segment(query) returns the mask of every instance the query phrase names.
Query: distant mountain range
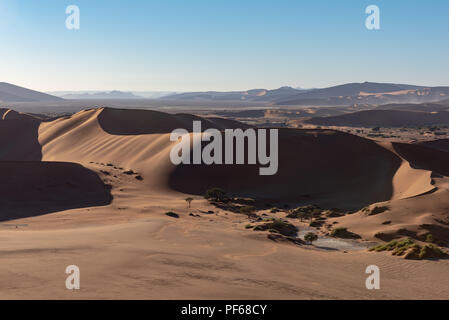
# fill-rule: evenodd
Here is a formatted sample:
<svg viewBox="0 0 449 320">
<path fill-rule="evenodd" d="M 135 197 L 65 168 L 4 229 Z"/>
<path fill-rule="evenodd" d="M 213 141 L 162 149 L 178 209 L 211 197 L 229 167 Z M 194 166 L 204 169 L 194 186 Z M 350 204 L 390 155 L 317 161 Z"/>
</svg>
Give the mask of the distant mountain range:
<svg viewBox="0 0 449 320">
<path fill-rule="evenodd" d="M 146 91 L 127 92 L 114 90 L 112 91 L 61 91 L 49 92 L 50 94 L 66 99 L 72 100 L 95 99 L 158 99 L 168 95 L 176 94 L 173 92 Z"/>
<path fill-rule="evenodd" d="M 308 90 L 302 89 L 297 89 L 286 86 L 274 90 L 260 89 L 254 89 L 246 91 L 218 92 L 219 91 L 196 92 L 189 92 L 170 95 L 163 98 L 164 100 L 199 101 L 237 101 L 260 102 L 273 102 L 280 101 L 289 97 L 295 96 L 300 93 L 308 92 Z"/>
<path fill-rule="evenodd" d="M 12 102 L 57 101 L 63 98 L 76 100 L 87 99 L 158 99 L 178 103 L 187 102 L 191 105 L 197 102 L 203 104 L 211 103 L 249 102 L 280 106 L 341 106 L 364 105 L 376 105 L 418 103 L 441 103 L 446 104 L 449 100 L 449 86 L 431 87 L 401 84 L 364 82 L 365 83 L 351 83 L 320 89 L 304 89 L 288 87 L 282 87 L 274 90 L 262 89 L 255 89 L 244 91 L 220 92 L 216 91 L 200 92 L 187 92 L 183 93 L 144 91 L 139 92 L 107 91 L 79 91 L 51 92 L 52 95 L 31 90 L 6 83 L 0 83 L 0 102 Z"/>
<path fill-rule="evenodd" d="M 449 97 L 449 87 L 428 87 L 399 84 L 377 83 L 363 82 L 365 83 L 354 83 L 341 85 L 323 89 L 318 89 L 303 93 L 299 93 L 295 96 L 284 99 L 286 100 L 276 101 L 276 105 L 306 105 L 310 104 L 315 105 L 347 105 L 362 104 L 379 105 L 393 103 L 418 103 L 437 102 Z"/>
<path fill-rule="evenodd" d="M 40 92 L 28 89 L 7 83 L 3 82 L 0 82 L 0 102 L 47 102 L 63 100 L 61 98 Z"/>
<path fill-rule="evenodd" d="M 346 106 L 358 104 L 368 104 L 377 105 L 393 103 L 417 103 L 436 102 L 449 98 L 449 87 L 428 87 L 402 84 L 382 83 L 365 82 L 363 83 L 351 83 L 320 89 L 297 89 L 289 87 L 283 87 L 274 90 L 258 89 L 246 91 L 222 92 L 194 92 L 177 94 L 164 97 L 167 100 L 174 100 L 185 101 L 189 100 L 200 101 L 241 101 L 264 102 L 280 106 L 300 105 L 319 106 Z"/>
<path fill-rule="evenodd" d="M 113 91 L 107 92 L 91 92 L 69 93 L 61 95 L 60 97 L 66 99 L 143 99 L 143 97 L 138 96 L 134 94 L 131 92 L 125 92 L 114 90 Z"/>
</svg>

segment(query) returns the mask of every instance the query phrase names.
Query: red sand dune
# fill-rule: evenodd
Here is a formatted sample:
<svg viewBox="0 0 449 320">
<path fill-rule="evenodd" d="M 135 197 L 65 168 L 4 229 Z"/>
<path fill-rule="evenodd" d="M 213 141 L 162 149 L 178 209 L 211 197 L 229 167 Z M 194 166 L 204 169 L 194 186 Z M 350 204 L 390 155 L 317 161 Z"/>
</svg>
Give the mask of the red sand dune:
<svg viewBox="0 0 449 320">
<path fill-rule="evenodd" d="M 26 125 L 21 121 L 4 120 L 0 125 L 0 141 L 4 152 L 0 153 L 0 160 L 35 160 L 76 162 L 82 164 L 93 162 L 113 163 L 124 168 L 133 168 L 141 173 L 145 179 L 144 186 L 156 192 L 168 192 L 177 191 L 190 194 L 202 194 L 210 187 L 219 186 L 236 195 L 268 199 L 272 201 L 305 202 L 318 204 L 327 207 L 337 207 L 349 209 L 358 209 L 375 202 L 386 201 L 394 197 L 394 177 L 407 157 L 401 155 L 409 148 L 425 148 L 425 152 L 437 154 L 443 152 L 424 147 L 394 144 L 394 150 L 377 144 L 373 141 L 342 132 L 327 130 L 279 129 L 279 170 L 275 176 L 259 176 L 258 171 L 259 165 L 172 165 L 169 159 L 169 152 L 174 143 L 169 141 L 169 132 L 176 128 L 191 129 L 192 121 L 200 118 L 188 115 L 172 115 L 154 111 L 101 108 L 83 111 L 69 117 L 60 118 L 50 122 L 41 122 L 38 129 L 34 121 Z M 203 129 L 215 127 L 222 130 L 227 126 L 238 127 L 238 122 L 219 119 L 202 119 Z M 407 197 L 426 192 L 430 187 L 430 178 L 418 178 L 423 174 L 416 174 L 417 187 L 408 190 Z M 423 161 L 433 164 L 424 170 L 436 170 L 446 175 L 444 160 L 436 164 L 429 154 Z M 406 175 L 409 179 L 411 172 L 423 172 L 409 168 Z M 19 134 L 12 134 L 18 129 Z M 444 159 L 439 154 L 438 159 Z"/>
<path fill-rule="evenodd" d="M 4 182 L 0 187 L 0 221 L 16 219 L 2 225 L 0 248 L 0 286 L 8 288 L 0 297 L 73 298 L 73 293 L 66 290 L 63 281 L 65 266 L 75 263 L 82 267 L 82 288 L 76 297 L 143 298 L 294 298 L 439 298 L 448 296 L 447 261 L 408 261 L 380 253 L 308 250 L 298 246 L 269 241 L 266 234 L 246 229 L 246 216 L 217 209 L 197 196 L 190 209 L 184 200 L 190 194 L 200 194 L 209 186 L 221 186 L 234 195 L 270 198 L 269 203 L 299 205 L 309 203 L 355 210 L 367 205 L 389 207 L 375 216 L 362 211 L 327 220 L 361 235 L 365 239 L 388 239 L 407 236 L 422 239 L 429 231 L 439 239 L 449 239 L 449 179 L 447 175 L 447 152 L 432 146 L 383 143 L 332 130 L 280 129 L 279 134 L 279 175 L 259 177 L 258 166 L 173 166 L 168 157 L 174 143 L 169 141 L 169 130 L 180 126 L 190 130 L 194 116 L 130 110 L 93 109 L 47 122 L 19 119 L 0 120 L 0 170 Z M 365 290 L 365 269 L 368 264 L 377 264 L 382 270 L 382 290 Z M 205 119 L 202 128 L 240 126 L 236 123 L 219 119 Z M 180 219 L 174 219 L 163 214 L 170 210 L 180 213 Z M 137 171 L 143 181 L 123 172 L 130 169 Z M 189 216 L 191 212 L 200 213 L 201 217 Z M 284 211 L 276 216 L 286 218 Z M 30 276 L 17 278 L 17 274 Z M 215 214 L 205 214 L 212 209 Z"/>
</svg>

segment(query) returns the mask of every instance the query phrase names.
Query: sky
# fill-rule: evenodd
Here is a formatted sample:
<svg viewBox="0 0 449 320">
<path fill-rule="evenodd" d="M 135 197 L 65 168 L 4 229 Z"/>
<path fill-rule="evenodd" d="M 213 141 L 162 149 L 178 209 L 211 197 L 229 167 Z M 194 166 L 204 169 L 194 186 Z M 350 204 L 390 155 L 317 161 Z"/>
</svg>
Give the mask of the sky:
<svg viewBox="0 0 449 320">
<path fill-rule="evenodd" d="M 86 90 L 163 91 L 247 90 L 253 88 L 271 89 L 283 86 L 317 88 L 352 82 L 391 82 L 434 86 L 449 85 L 449 0 L 420 1 L 414 0 L 315 0 L 311 1 L 297 0 L 120 0 L 0 0 L 0 82 L 7 82 L 41 91 Z M 380 10 L 380 30 L 368 30 L 365 26 L 365 7 L 376 4 Z M 80 10 L 80 30 L 66 29 L 66 8 L 70 5 L 77 5 Z"/>
</svg>

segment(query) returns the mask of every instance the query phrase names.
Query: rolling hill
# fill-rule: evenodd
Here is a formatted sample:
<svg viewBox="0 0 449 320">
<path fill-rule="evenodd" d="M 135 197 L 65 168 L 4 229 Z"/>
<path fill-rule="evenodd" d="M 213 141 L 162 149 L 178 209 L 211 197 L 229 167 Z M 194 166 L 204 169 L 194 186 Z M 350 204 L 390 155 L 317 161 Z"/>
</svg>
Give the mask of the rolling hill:
<svg viewBox="0 0 449 320">
<path fill-rule="evenodd" d="M 260 89 L 254 89 L 246 91 L 220 92 L 215 91 L 201 92 L 190 92 L 171 95 L 162 98 L 166 100 L 173 100 L 188 101 L 192 100 L 197 101 L 242 101 L 265 102 L 275 102 L 279 100 L 285 99 L 293 95 L 293 96 L 301 92 L 308 91 L 301 89 L 297 89 L 290 87 L 282 87 L 274 90 Z"/>
<path fill-rule="evenodd" d="M 449 96 L 449 87 L 428 87 L 398 84 L 363 82 L 365 83 L 353 83 L 341 85 L 323 89 L 317 89 L 312 91 L 300 93 L 287 99 L 275 102 L 278 105 L 337 105 L 370 104 L 379 105 L 391 103 L 416 103 L 435 102 L 439 101 L 445 97 Z"/>
<path fill-rule="evenodd" d="M 112 90 L 114 91 L 106 92 L 96 92 L 88 93 L 90 92 L 82 93 L 84 92 L 78 93 L 70 93 L 62 95 L 61 98 L 68 99 L 142 99 L 145 97 L 138 96 L 131 92 L 124 92 L 116 90 Z"/>
<path fill-rule="evenodd" d="M 336 106 L 346 106 L 364 104 L 379 105 L 397 103 L 420 103 L 435 102 L 443 100 L 449 96 L 449 87 L 429 87 L 403 84 L 383 83 L 365 82 L 363 83 L 350 83 L 326 88 L 305 90 L 288 87 L 283 87 L 273 90 L 261 89 L 257 89 L 245 91 L 223 92 L 210 91 L 208 92 L 191 92 L 176 94 L 164 97 L 165 100 L 186 101 L 235 101 L 264 102 L 268 104 L 281 105 Z"/>
<path fill-rule="evenodd" d="M 56 97 L 51 95 L 36 91 L 28 89 L 4 82 L 0 82 L 0 102 L 49 102 L 63 100 L 62 98 Z"/>
</svg>

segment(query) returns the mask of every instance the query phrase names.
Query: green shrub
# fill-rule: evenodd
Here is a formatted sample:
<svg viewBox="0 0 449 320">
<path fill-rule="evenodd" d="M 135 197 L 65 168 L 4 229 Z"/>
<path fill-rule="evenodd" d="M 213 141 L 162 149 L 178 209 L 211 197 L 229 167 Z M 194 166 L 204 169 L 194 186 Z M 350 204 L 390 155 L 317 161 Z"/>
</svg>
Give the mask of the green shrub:
<svg viewBox="0 0 449 320">
<path fill-rule="evenodd" d="M 227 200 L 227 196 L 226 193 L 223 189 L 217 188 L 212 188 L 208 190 L 207 190 L 204 197 L 209 200 L 213 201 L 220 202 Z"/>
<path fill-rule="evenodd" d="M 318 240 L 318 235 L 312 232 L 308 232 L 304 237 L 304 240 L 308 242 L 309 243 L 314 243 L 312 242 Z"/>
<path fill-rule="evenodd" d="M 298 228 L 295 226 L 287 222 L 280 219 L 273 219 L 272 222 L 264 223 L 266 224 L 259 225 L 254 228 L 255 231 L 260 231 L 275 230 L 279 233 L 286 236 L 296 236 L 297 234 Z"/>
<path fill-rule="evenodd" d="M 369 249 L 369 251 L 374 251 L 378 252 L 385 251 L 392 251 L 392 254 L 396 256 L 400 256 L 404 255 L 404 259 L 412 259 L 416 260 L 438 258 L 442 258 L 448 256 L 440 248 L 433 244 L 427 244 L 423 246 L 419 245 L 409 238 L 407 238 L 400 240 L 394 240 L 387 243 L 376 246 Z"/>
<path fill-rule="evenodd" d="M 407 238 L 406 238 L 402 240 L 393 240 L 387 243 L 378 245 L 369 249 L 369 251 L 374 251 L 378 252 L 385 251 L 390 251 L 394 250 L 398 248 L 403 248 L 407 249 L 413 245 L 415 244 L 411 239 Z M 397 253 L 402 250 L 398 250 Z"/>
<path fill-rule="evenodd" d="M 431 243 L 435 241 L 434 236 L 430 233 L 429 232 L 426 236 L 425 241 Z"/>
<path fill-rule="evenodd" d="M 321 215 L 322 211 L 319 207 L 312 205 L 305 205 L 307 206 L 298 207 L 294 209 L 290 210 L 289 215 L 288 213 L 287 218 L 298 218 L 302 220 L 305 219 L 309 219 L 313 217 L 316 217 Z"/>
<path fill-rule="evenodd" d="M 314 220 L 310 222 L 309 225 L 309 226 L 314 227 L 321 227 L 324 223 L 324 221 L 316 220 Z"/>
<path fill-rule="evenodd" d="M 446 256 L 446 255 L 440 248 L 433 244 L 427 244 L 422 247 L 418 257 L 420 259 L 424 259 L 441 258 Z"/>
<path fill-rule="evenodd" d="M 336 228 L 331 231 L 331 236 L 333 237 L 349 239 L 357 239 L 361 238 L 360 235 L 354 233 L 347 230 L 347 228 L 341 227 L 337 228 Z"/>
<path fill-rule="evenodd" d="M 256 207 L 252 206 L 242 206 L 242 208 L 241 206 L 239 210 L 240 212 L 240 213 L 249 215 L 250 214 L 254 212 L 255 210 L 256 212 Z"/>
<path fill-rule="evenodd" d="M 372 211 L 367 214 L 370 215 L 374 215 L 382 213 L 390 209 L 389 208 L 388 206 L 381 206 L 379 207 L 377 206 L 375 207 L 371 210 Z"/>
</svg>

